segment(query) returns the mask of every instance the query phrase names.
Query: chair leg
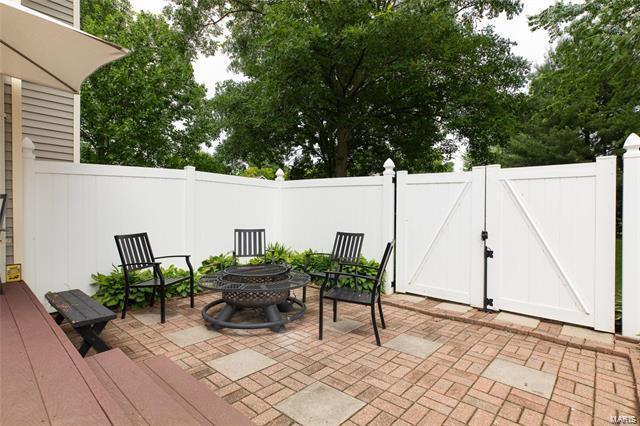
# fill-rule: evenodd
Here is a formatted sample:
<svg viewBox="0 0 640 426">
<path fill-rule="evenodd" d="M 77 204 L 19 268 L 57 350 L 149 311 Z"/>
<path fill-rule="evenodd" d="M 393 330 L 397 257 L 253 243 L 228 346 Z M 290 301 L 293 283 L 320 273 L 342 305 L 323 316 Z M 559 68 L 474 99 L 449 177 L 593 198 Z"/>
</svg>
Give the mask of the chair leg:
<svg viewBox="0 0 640 426">
<path fill-rule="evenodd" d="M 304 286 L 302 292 L 303 290 L 302 301 L 304 303 L 306 303 L 306 298 L 307 290 L 306 286 Z"/>
<path fill-rule="evenodd" d="M 156 291 L 156 287 L 152 287 L 152 292 L 150 301 L 150 305 L 148 306 L 152 307 L 154 306 Z"/>
<path fill-rule="evenodd" d="M 337 320 L 337 300 L 334 299 L 333 302 L 333 322 L 336 322 Z"/>
<path fill-rule="evenodd" d="M 129 288 L 126 284 L 125 286 L 125 293 L 122 310 L 121 319 L 124 319 L 126 314 L 127 307 L 129 298 Z"/>
<path fill-rule="evenodd" d="M 322 287 L 321 286 L 319 297 L 319 340 L 323 340 L 323 294 L 324 292 Z"/>
<path fill-rule="evenodd" d="M 160 286 L 160 294 L 161 314 L 161 323 L 165 324 L 166 319 L 165 310 L 165 290 L 164 286 Z"/>
<path fill-rule="evenodd" d="M 381 299 L 382 298 L 378 297 L 378 306 L 381 322 L 381 324 L 383 329 L 386 329 L 386 327 L 383 314 L 381 303 Z"/>
<path fill-rule="evenodd" d="M 375 304 L 372 303 L 370 306 L 371 306 L 371 315 L 372 323 L 376 340 L 377 345 L 381 347 L 381 344 L 379 334 L 377 327 L 375 315 Z"/>
<path fill-rule="evenodd" d="M 192 275 L 190 278 L 190 307 L 193 308 L 194 308 L 194 279 Z"/>
</svg>

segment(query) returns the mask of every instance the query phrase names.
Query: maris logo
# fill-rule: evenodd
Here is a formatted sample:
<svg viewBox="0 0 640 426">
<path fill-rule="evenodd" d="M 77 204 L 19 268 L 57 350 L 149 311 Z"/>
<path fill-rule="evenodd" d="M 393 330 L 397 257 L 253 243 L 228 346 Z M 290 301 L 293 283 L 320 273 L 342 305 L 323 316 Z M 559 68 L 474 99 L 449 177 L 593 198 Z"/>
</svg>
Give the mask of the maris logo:
<svg viewBox="0 0 640 426">
<path fill-rule="evenodd" d="M 610 416 L 610 420 L 609 418 L 610 423 L 615 424 L 637 424 L 638 420 L 636 416 L 622 415 L 620 416 Z"/>
</svg>

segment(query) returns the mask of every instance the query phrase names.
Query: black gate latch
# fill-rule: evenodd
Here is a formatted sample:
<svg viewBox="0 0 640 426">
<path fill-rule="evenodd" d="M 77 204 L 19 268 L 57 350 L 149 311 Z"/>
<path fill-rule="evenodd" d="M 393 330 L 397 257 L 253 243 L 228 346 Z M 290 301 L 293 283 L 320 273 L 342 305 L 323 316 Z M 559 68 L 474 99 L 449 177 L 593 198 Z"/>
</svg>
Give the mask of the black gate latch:
<svg viewBox="0 0 640 426">
<path fill-rule="evenodd" d="M 494 251 L 487 247 L 485 247 L 485 257 L 488 258 L 493 258 L 494 256 Z"/>
</svg>

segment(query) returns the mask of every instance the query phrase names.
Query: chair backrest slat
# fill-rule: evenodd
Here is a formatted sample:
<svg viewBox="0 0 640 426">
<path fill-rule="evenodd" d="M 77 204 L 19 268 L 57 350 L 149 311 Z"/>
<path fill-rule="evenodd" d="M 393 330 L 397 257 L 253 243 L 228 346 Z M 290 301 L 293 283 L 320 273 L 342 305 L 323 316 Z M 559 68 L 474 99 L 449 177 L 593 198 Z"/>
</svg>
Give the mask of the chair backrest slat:
<svg viewBox="0 0 640 426">
<path fill-rule="evenodd" d="M 360 256 L 364 237 L 364 233 L 357 233 L 337 232 L 336 237 L 332 251 L 332 259 L 342 262 L 354 262 L 358 260 Z"/>
<path fill-rule="evenodd" d="M 138 233 L 136 234 L 116 235 L 115 238 L 116 244 L 121 261 L 127 271 L 131 271 L 143 269 L 151 267 L 155 261 L 147 233 Z"/>
<path fill-rule="evenodd" d="M 379 265 L 379 267 L 376 276 L 375 287 L 374 291 L 379 293 L 382 283 L 383 279 L 383 275 L 386 269 L 390 259 L 395 246 L 395 239 L 386 245 L 384 253 Z"/>
<path fill-rule="evenodd" d="M 235 257 L 254 257 L 265 256 L 266 252 L 265 233 L 265 229 L 236 229 L 234 235 L 234 249 Z"/>
</svg>

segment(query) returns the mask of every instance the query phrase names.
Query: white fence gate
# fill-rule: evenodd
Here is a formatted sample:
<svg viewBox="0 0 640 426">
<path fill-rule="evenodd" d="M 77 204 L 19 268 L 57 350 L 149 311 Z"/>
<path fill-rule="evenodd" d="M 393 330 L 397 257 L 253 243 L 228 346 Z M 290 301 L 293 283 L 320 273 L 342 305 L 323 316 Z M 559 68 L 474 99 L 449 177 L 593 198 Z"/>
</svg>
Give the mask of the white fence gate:
<svg viewBox="0 0 640 426">
<path fill-rule="evenodd" d="M 489 260 L 487 297 L 493 299 L 493 308 L 579 324 L 607 331 L 614 331 L 615 259 L 615 157 L 601 157 L 596 163 L 510 169 L 502 169 L 498 166 L 479 167 L 465 173 L 408 175 L 398 172 L 398 220 L 397 224 L 398 254 L 397 290 L 479 306 L 483 304 L 483 248 L 481 236 L 486 216 L 489 245 L 495 252 L 495 257 Z"/>
</svg>

